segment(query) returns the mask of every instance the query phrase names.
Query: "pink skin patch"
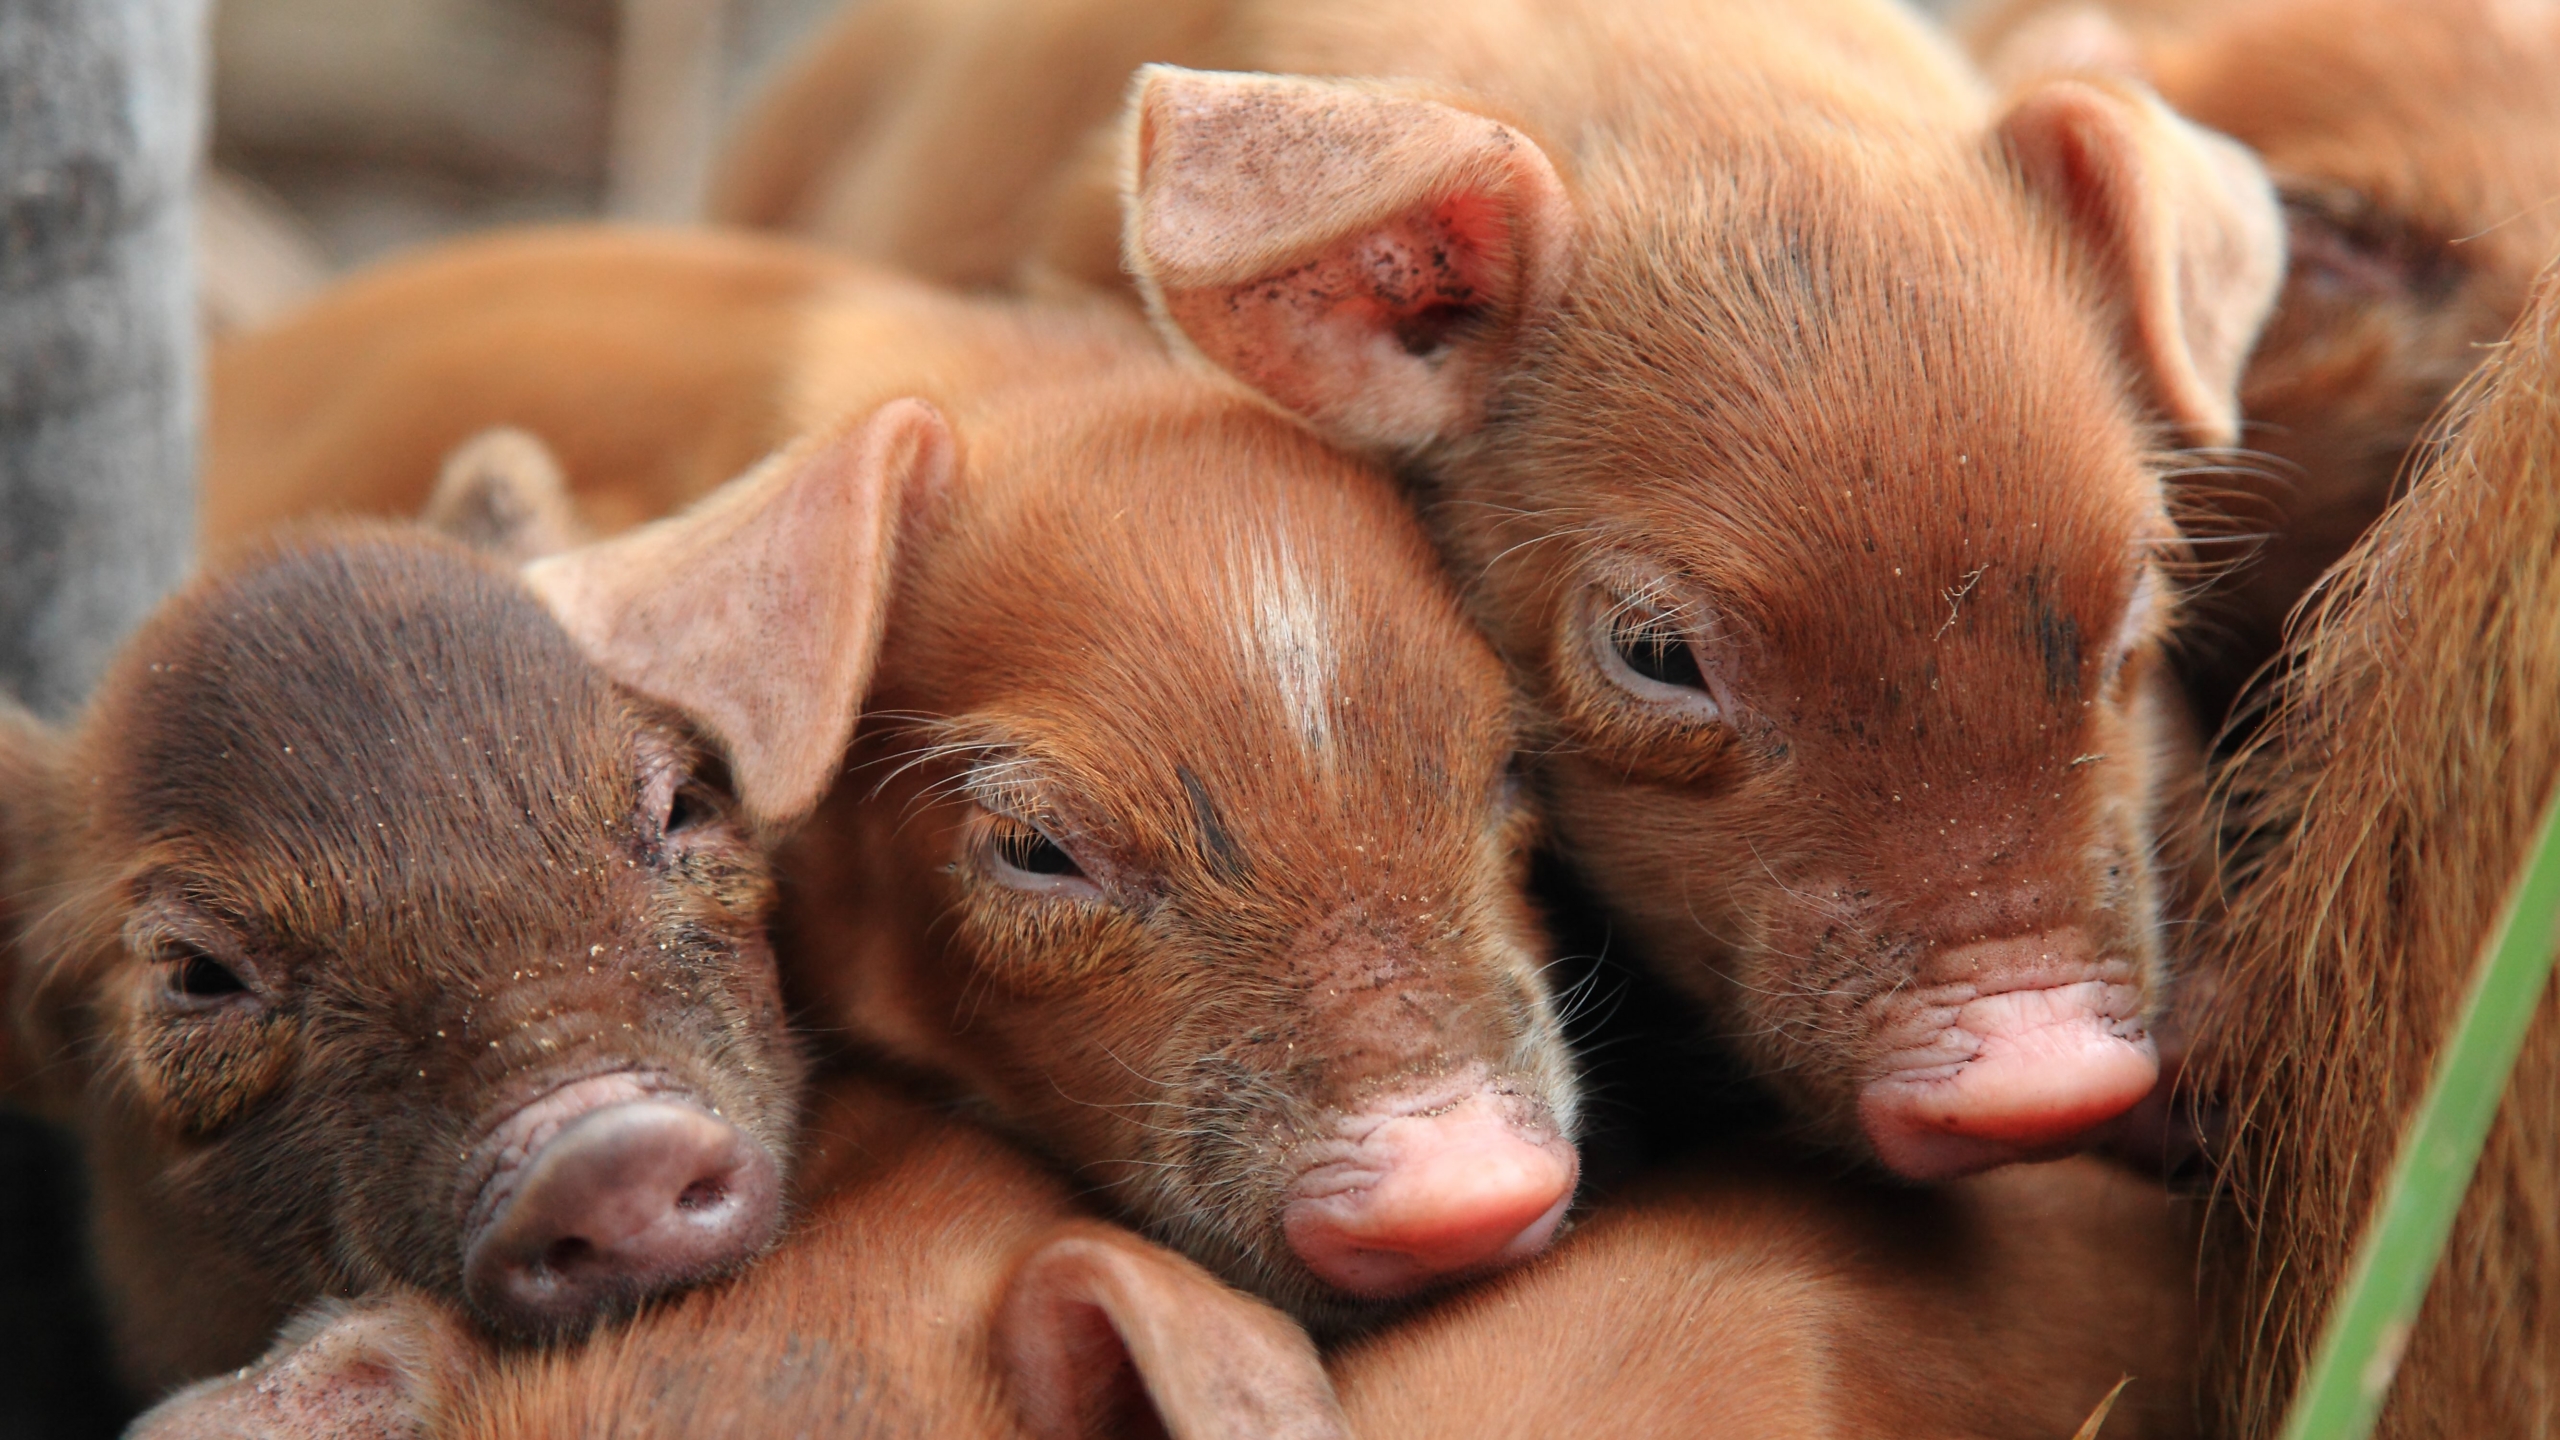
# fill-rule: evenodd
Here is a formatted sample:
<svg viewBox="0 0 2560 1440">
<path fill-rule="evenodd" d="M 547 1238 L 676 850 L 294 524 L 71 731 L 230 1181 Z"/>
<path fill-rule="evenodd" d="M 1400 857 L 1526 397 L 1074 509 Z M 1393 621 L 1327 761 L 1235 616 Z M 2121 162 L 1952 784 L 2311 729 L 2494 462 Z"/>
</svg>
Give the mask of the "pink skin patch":
<svg viewBox="0 0 2560 1440">
<path fill-rule="evenodd" d="M 1569 1208 L 1578 1176 L 1578 1155 L 1568 1140 L 1525 1129 L 1510 1116 L 1511 1104 L 1491 1091 L 1475 1087 L 1428 1109 L 1409 1096 L 1343 1122 L 1343 1139 L 1320 1146 L 1320 1158 L 1298 1177 L 1284 1215 L 1284 1231 L 1292 1249 L 1317 1277 L 1347 1293 L 1380 1299 L 1404 1296 L 1450 1277 L 1522 1261 L 1544 1251 Z"/>
<path fill-rule="evenodd" d="M 1941 1180 L 2068 1151 L 2096 1127 L 2128 1111 L 2154 1090 L 2160 1065 L 2152 1039 L 2129 1018 L 2139 1003 L 2131 987 L 2093 980 L 1979 996 L 1955 1008 L 1943 1030 L 1926 1046 L 1900 1052 L 1886 1075 L 1866 1085 L 1858 1102 L 1861 1125 L 1883 1164 L 1909 1180 Z"/>
<path fill-rule="evenodd" d="M 608 1312 L 726 1270 L 750 1257 L 770 1239 L 779 1217 L 779 1168 L 763 1146 L 658 1076 L 620 1072 L 571 1083 L 529 1104 L 501 1124 L 487 1145 L 493 1167 L 471 1210 L 464 1255 L 465 1293 L 484 1318 L 512 1330 L 533 1334 L 570 1329 Z"/>
</svg>

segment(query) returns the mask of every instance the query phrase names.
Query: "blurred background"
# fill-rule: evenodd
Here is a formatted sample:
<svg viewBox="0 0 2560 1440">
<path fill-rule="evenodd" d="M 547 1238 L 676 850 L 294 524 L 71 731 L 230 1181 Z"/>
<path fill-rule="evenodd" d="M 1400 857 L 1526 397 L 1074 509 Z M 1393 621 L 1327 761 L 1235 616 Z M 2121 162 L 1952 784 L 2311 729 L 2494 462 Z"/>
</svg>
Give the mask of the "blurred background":
<svg viewBox="0 0 2560 1440">
<path fill-rule="evenodd" d="M 216 0 L 212 20 L 213 124 L 202 211 L 205 315 L 218 331 L 257 323 L 334 273 L 415 243 L 489 225 L 600 216 L 680 222 L 695 215 L 719 137 L 770 71 L 845 0 Z"/>
<path fill-rule="evenodd" d="M 759 86 L 817 26 L 850 0 L 215 0 L 213 24 L 213 129 L 203 208 L 205 313 L 218 332 L 257 323 L 337 272 L 423 240 L 490 225 L 587 217 L 680 221 L 695 218 L 720 141 Z M 1949 0 L 1918 0 L 1922 9 L 1944 11 Z"/>
</svg>

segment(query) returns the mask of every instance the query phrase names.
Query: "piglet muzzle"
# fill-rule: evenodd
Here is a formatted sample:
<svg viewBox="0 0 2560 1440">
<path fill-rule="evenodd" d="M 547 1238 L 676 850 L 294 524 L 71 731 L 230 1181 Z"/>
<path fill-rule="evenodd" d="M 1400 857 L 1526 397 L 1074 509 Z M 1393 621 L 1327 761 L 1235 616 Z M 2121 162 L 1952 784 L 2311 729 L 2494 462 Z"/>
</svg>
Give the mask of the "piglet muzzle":
<svg viewBox="0 0 2560 1440">
<path fill-rule="evenodd" d="M 475 1202 L 465 1241 L 465 1293 L 475 1310 L 499 1329 L 530 1336 L 572 1331 L 653 1297 L 729 1272 L 759 1253 L 772 1238 L 779 1219 L 779 1166 L 766 1146 L 682 1093 L 632 1074 L 614 1074 L 577 1082 L 527 1106 L 501 1126 L 493 1139 L 499 1160 Z"/>
<path fill-rule="evenodd" d="M 1290 1247 L 1317 1277 L 1341 1291 L 1371 1299 L 1399 1298 L 1446 1279 L 1530 1259 L 1547 1248 L 1570 1206 L 1578 1175 L 1578 1154 L 1569 1140 L 1519 1118 L 1507 1098 L 1480 1087 L 1452 1097 L 1403 1097 L 1370 1107 L 1340 1125 L 1340 1139 L 1320 1144 L 1293 1186 L 1282 1224 Z"/>
<path fill-rule="evenodd" d="M 1859 1097 L 1859 1120 L 1880 1161 L 1908 1179 L 1934 1181 L 2069 1152 L 2150 1095 L 2159 1079 L 2159 1056 L 2143 1022 L 2141 988 L 2109 973 L 2076 928 L 1975 943 L 1948 952 L 1934 969 L 1966 978 L 1906 997 L 1908 1013 L 1883 1073 L 1866 1084 Z"/>
</svg>

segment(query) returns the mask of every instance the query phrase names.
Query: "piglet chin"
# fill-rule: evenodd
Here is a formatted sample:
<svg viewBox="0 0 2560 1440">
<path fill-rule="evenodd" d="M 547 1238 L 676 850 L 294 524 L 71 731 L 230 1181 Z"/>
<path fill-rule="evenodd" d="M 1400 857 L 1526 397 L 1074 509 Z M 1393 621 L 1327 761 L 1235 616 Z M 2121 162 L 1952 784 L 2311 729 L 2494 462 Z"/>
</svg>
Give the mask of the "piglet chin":
<svg viewBox="0 0 2560 1440">
<path fill-rule="evenodd" d="M 1318 1278 L 1344 1292 L 1372 1299 L 1397 1298 L 1459 1274 L 1507 1265 L 1536 1256 L 1550 1243 L 1570 1205 L 1578 1175 L 1578 1156 L 1570 1141 L 1525 1132 L 1493 1095 L 1477 1092 L 1446 1108 L 1426 1113 L 1369 1114 L 1343 1127 L 1357 1134 L 1299 1177 L 1284 1213 L 1284 1232 L 1292 1249 Z"/>
<path fill-rule="evenodd" d="M 1900 1069 L 1866 1085 L 1858 1105 L 1861 1125 L 1882 1164 L 1906 1178 L 1925 1181 L 1950 1179 L 2011 1163 L 2066 1154 L 2098 1127 L 2131 1109 L 2154 1090 L 2160 1070 L 2153 1042 L 2108 1013 L 2115 986 L 2088 982 L 1984 996 L 1961 1007 L 1946 1034 L 1953 1047 L 1971 1052 L 1946 1062 Z"/>
</svg>

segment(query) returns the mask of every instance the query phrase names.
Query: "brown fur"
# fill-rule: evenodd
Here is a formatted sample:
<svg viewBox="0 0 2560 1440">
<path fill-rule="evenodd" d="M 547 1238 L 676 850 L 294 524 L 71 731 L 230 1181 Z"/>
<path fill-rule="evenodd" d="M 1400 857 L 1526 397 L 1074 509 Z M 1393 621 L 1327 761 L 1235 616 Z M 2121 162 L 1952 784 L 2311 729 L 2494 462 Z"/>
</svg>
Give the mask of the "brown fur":
<svg viewBox="0 0 2560 1440">
<path fill-rule="evenodd" d="M 1113 178 L 1020 117 L 1064 113 L 1092 71 L 1042 66 L 1031 37 L 1126 23 L 1079 8 L 1013 6 L 1011 27 L 932 26 L 924 7 L 874 0 L 846 25 L 899 27 L 902 67 L 955 78 L 879 99 L 812 191 L 855 173 L 886 219 L 868 236 L 937 235 L 985 213 L 999 188 L 1042 212 L 1017 260 L 1112 285 L 1123 259 L 1178 339 L 1340 440 L 1403 459 L 1474 609 L 1543 712 L 1541 781 L 1567 849 L 1640 947 L 1689 987 L 1826 1141 L 1858 1148 L 1860 1091 L 1958 1034 L 1936 1028 L 1971 996 L 2078 976 L 2110 986 L 2103 1019 L 2135 1038 L 2159 999 L 2160 799 L 2178 787 L 2182 741 L 2157 654 L 2170 606 L 2130 619 L 2138 578 L 2179 562 L 2155 453 L 2166 418 L 2188 439 L 2228 440 L 2233 372 L 2274 284 L 2275 217 L 2245 159 L 2175 128 L 2135 91 L 2047 88 L 2001 117 L 1937 39 L 1889 6 L 1857 4 L 1232 4 L 1220 37 L 1181 59 L 1302 75 L 1376 77 L 1343 84 L 1153 72 L 1135 89 L 1120 180 L 1131 208 L 1123 257 L 1091 232 L 1113 222 L 1095 187 Z M 1630 702 L 1593 639 L 1604 615 L 1626 608 L 1696 650 L 1728 714 L 1694 724 Z M 1974 975 L 1940 956 L 1995 936 L 2077 932 L 2090 958 L 2047 975 Z M 784 93 L 805 97 L 848 52 L 823 47 Z M 1065 157 L 1053 186 L 1013 183 L 1025 155 Z M 751 125 L 742 168 L 791 125 Z"/>
<path fill-rule="evenodd" d="M 786 1031 L 765 925 L 775 900 L 767 849 L 826 789 L 872 671 L 901 521 L 948 468 L 948 433 L 911 404 L 814 438 L 701 508 L 536 566 L 530 587 L 485 559 L 414 531 L 346 525 L 255 545 L 167 602 L 121 656 L 68 738 L 10 721 L 0 804 L 0 891 L 11 898 L 11 1044 L 45 1102 L 80 1131 L 91 1180 L 94 1237 L 122 1369 L 142 1389 L 246 1359 L 292 1304 L 393 1282 L 457 1298 L 480 1204 L 508 1173 L 517 1117 L 577 1084 L 620 1076 L 737 1129 L 770 1184 L 787 1157 L 803 1060 Z M 768 1208 L 737 1234 L 748 1250 L 769 1234 Z"/>
<path fill-rule="evenodd" d="M 2230 1104 L 2228 1180 L 2237 1215 L 2225 1239 L 2231 1434 L 2272 1435 L 2392 1154 L 2560 767 L 2560 584 L 2551 567 L 2560 523 L 2560 282 L 2546 277 L 2512 338 L 2460 398 L 2441 454 L 2355 551 L 2311 612 L 2269 729 L 2227 781 L 2261 855 L 2234 883 L 2222 1001 L 2207 1019 L 2207 1091 Z M 2560 1009 L 2545 999 L 2379 1432 L 2396 1438 L 2547 1434 L 2560 1421 Z"/>
<path fill-rule="evenodd" d="M 784 965 L 795 998 L 815 1026 L 959 1080 L 1017 1129 L 1081 1170 L 1154 1231 L 1231 1279 L 1319 1320 L 1350 1313 L 1291 1256 L 1278 1230 L 1288 1180 L 1340 1116 L 1382 1095 L 1481 1075 L 1532 1133 L 1571 1135 L 1576 1102 L 1554 1015 L 1538 976 L 1541 936 L 1519 890 L 1528 823 L 1505 772 L 1513 717 L 1500 669 L 1449 595 L 1429 546 L 1386 479 L 1236 395 L 1172 367 L 1136 320 L 1115 308 L 1039 310 L 958 301 L 847 266 L 775 304 L 817 262 L 770 244 L 772 288 L 745 287 L 743 328 L 789 334 L 789 361 L 756 358 L 745 376 L 701 376 L 697 351 L 725 354 L 712 287 L 754 250 L 747 241 L 562 234 L 478 244 L 358 283 L 293 325 L 216 358 L 215 406 L 277 414 L 263 388 L 328 352 L 348 373 L 320 430 L 216 421 L 207 485 L 269 487 L 267 495 L 222 497 L 224 515 L 275 513 L 319 501 L 338 474 L 355 504 L 417 504 L 435 468 L 425 445 L 505 417 L 533 427 L 608 395 L 556 442 L 572 491 L 598 516 L 642 510 L 680 467 L 623 471 L 609 457 L 665 427 L 680 441 L 701 417 L 658 397 L 698 379 L 742 413 L 811 424 L 919 393 L 945 407 L 961 440 L 959 474 L 902 566 L 889 647 L 844 783 L 785 863 Z M 1042 835 L 1072 851 L 1089 887 L 1044 897 L 1005 877 L 1003 854 Z M 537 288 L 547 305 L 517 313 L 508 297 Z M 724 411 L 713 433 L 753 433 Z"/>
<path fill-rule="evenodd" d="M 2060 6 L 2045 2 L 1986 6 L 1968 26 L 1974 45 L 2010 74 L 2097 63 L 2146 75 L 2179 110 L 2256 148 L 2286 197 L 2292 235 L 2292 273 L 2242 385 L 2248 445 L 2279 463 L 2201 477 L 2225 529 L 2268 536 L 2253 557 L 2209 594 L 2194 665 L 2209 713 L 2220 715 L 2239 683 L 2275 652 L 2284 618 L 2315 580 L 2383 510 L 2431 416 L 2521 312 L 2532 278 L 2560 247 L 2560 15 L 2543 6 L 2488 0 L 2256 0 Z M 2052 54 L 2051 29 L 2059 12 L 2078 12 L 2080 34 L 2115 35 L 2092 55 Z"/>
<path fill-rule="evenodd" d="M 1132 1235 L 1078 1216 L 1066 1184 L 1010 1147 L 879 1082 L 841 1077 L 825 1084 L 813 1107 L 802 1181 L 808 1208 L 792 1235 L 748 1276 L 661 1307 L 628 1326 L 546 1354 L 495 1355 L 428 1303 L 395 1294 L 311 1318 L 250 1378 L 200 1387 L 139 1422 L 145 1440 L 208 1440 L 279 1379 L 302 1378 L 313 1432 L 350 1440 L 569 1440 L 573 1437 L 941 1436 L 954 1440 L 1066 1440 L 1123 1433 L 1160 1417 L 1173 1440 L 1341 1440 L 1340 1416 L 1310 1344 L 1284 1318 Z M 1092 1285 L 1060 1272 L 1098 1265 L 1117 1272 Z"/>
<path fill-rule="evenodd" d="M 791 69 L 744 120 L 708 205 L 714 220 L 821 237 L 856 254 L 938 282 L 980 288 L 1013 280 L 1021 254 L 1043 240 L 1052 206 L 1081 203 L 1059 176 L 1081 167 L 1085 137 L 1115 115 L 1126 76 L 1147 61 L 1215 64 L 1233 0 L 1160 0 L 1137 6 L 1114 0 L 1048 0 L 918 4 L 860 0 L 820 42 L 822 49 Z M 954 164 L 986 165 L 1002 167 L 976 177 L 962 203 L 945 210 L 916 206 L 914 177 Z M 1000 105 L 983 104 L 990 78 L 1029 72 L 1041 79 Z M 1097 260 L 1105 276 L 1116 276 L 1116 249 L 1107 233 Z"/>
<path fill-rule="evenodd" d="M 1501 1440 L 1546 1436 L 2067 1436 L 2124 1376 L 2134 1377 L 2102 1433 L 2114 1439 L 2193 1434 L 2194 1228 L 2190 1208 L 2091 1160 L 2008 1170 L 1929 1193 L 1860 1189 L 1786 1168 L 1725 1159 L 1714 1172 L 1663 1176 L 1599 1208 L 1551 1257 L 1461 1294 L 1345 1351 L 1330 1364 L 1356 1434 Z"/>
<path fill-rule="evenodd" d="M 794 257 L 748 241 L 701 240 L 697 281 L 629 314 L 596 300 L 646 289 L 651 238 L 636 232 L 625 246 L 601 239 L 579 252 L 590 270 L 566 290 L 540 269 L 510 269 L 505 247 L 437 251 L 324 293 L 275 329 L 216 344 L 211 360 L 200 526 L 211 547 L 258 535 L 285 518 L 326 512 L 416 516 L 445 458 L 481 430 L 503 423 L 530 432 L 567 459 L 588 520 L 610 532 L 671 511 L 736 475 L 791 434 L 777 411 L 797 301 L 836 272 L 825 256 Z M 367 365 L 358 337 L 374 335 L 453 295 L 471 295 L 473 307 L 433 333 L 445 393 L 387 412 L 380 398 L 399 381 Z M 564 335 L 592 348 L 582 359 L 640 349 L 658 367 L 641 414 L 618 366 L 527 374 L 557 358 Z M 348 455 L 398 457 L 398 463 L 331 464 Z M 677 348 L 658 340 L 672 327 L 694 338 Z"/>
<path fill-rule="evenodd" d="M 1409 1317 L 1330 1359 L 1350 1434 L 1405 1440 L 1528 1440 L 1532 1437 L 2010 1437 L 2049 1440 L 2072 1433 L 2121 1377 L 2132 1377 L 2102 1433 L 2117 1440 L 2194 1434 L 2188 1385 L 2194 1335 L 2192 1215 L 2154 1189 L 2090 1162 L 2013 1170 L 1930 1194 L 1848 1190 L 1785 1168 L 1745 1162 L 1663 1180 L 1605 1206 L 1548 1257 Z M 492 1363 L 429 1314 L 400 1321 L 412 1343 L 396 1351 L 397 1408 L 426 1423 L 383 1432 L 422 1440 L 681 1435 L 1013 1436 L 1026 1374 L 989 1333 L 1016 1257 L 1060 1228 L 1063 1191 L 981 1134 L 870 1098 L 850 1111 L 841 1089 L 810 1128 L 825 1167 L 842 1170 L 796 1236 L 740 1282 L 685 1298 L 583 1348 Z M 1212 1331 L 1246 1303 L 1203 1299 L 1139 1310 L 1170 1319 L 1180 1340 L 1265 1394 L 1307 1396 L 1312 1376 L 1293 1375 L 1283 1345 L 1242 1346 Z M 212 1431 L 183 1429 L 186 1408 L 230 1399 L 220 1389 L 175 1403 L 140 1429 L 141 1440 L 208 1440 Z M 1330 1407 L 1298 1402 L 1235 1434 L 1304 1434 Z M 1166 1407 L 1171 1434 L 1185 1437 L 1184 1412 Z M 1157 1395 L 1183 1393 L 1137 1367 Z"/>
<path fill-rule="evenodd" d="M 293 1304 L 393 1280 L 456 1294 L 462 1253 L 450 1207 L 482 1127 L 576 1074 L 639 1063 L 684 1081 L 779 1152 L 789 1142 L 800 1061 L 786 1038 L 762 922 L 774 895 L 763 856 L 724 818 L 672 844 L 639 812 L 651 766 L 690 772 L 712 756 L 683 718 L 613 687 L 510 576 L 416 536 L 362 528 L 289 540 L 190 587 L 130 645 L 76 734 L 6 804 L 25 933 L 12 1010 L 48 1105 L 79 1128 L 90 1168 L 98 1258 L 125 1375 L 144 1390 L 248 1359 Z M 229 967 L 259 1004 L 190 1001 L 179 988 L 197 952 Z"/>
</svg>

